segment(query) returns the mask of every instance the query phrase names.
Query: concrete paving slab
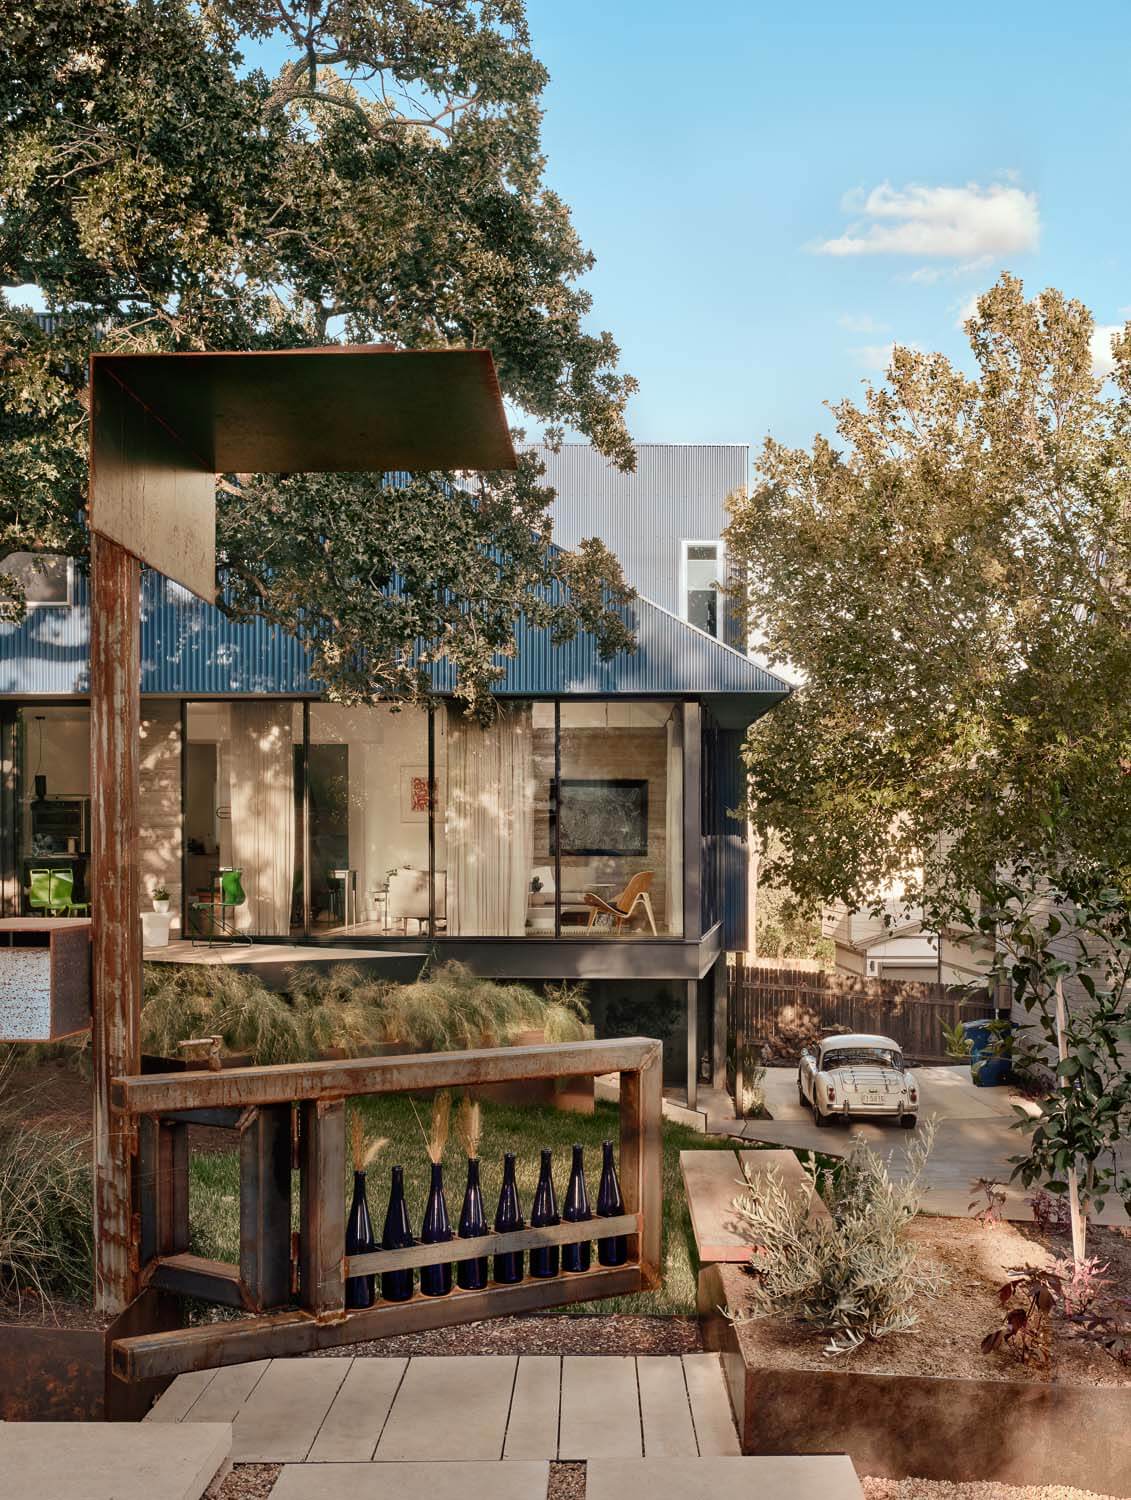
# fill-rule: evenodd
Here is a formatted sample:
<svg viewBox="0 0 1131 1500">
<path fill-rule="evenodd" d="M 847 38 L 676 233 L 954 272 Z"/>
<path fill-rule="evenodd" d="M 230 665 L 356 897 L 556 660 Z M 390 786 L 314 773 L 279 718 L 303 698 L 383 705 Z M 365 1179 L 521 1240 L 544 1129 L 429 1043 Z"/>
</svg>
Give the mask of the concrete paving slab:
<svg viewBox="0 0 1131 1500">
<path fill-rule="evenodd" d="M 272 1361 L 260 1360 L 216 1369 L 212 1379 L 193 1403 L 182 1420 L 189 1422 L 232 1421 Z"/>
<path fill-rule="evenodd" d="M 451 1461 L 374 1464 L 346 1463 L 289 1465 L 283 1468 L 271 1493 L 271 1500 L 394 1500 L 546 1500 L 549 1480 L 549 1462 L 519 1461 L 504 1464 L 486 1461 Z"/>
<path fill-rule="evenodd" d="M 741 1450 L 724 1374 L 719 1355 L 714 1353 L 695 1353 L 682 1356 L 683 1369 L 695 1430 L 698 1453 L 703 1457 L 738 1456 Z M 652 1456 L 646 1447 L 646 1456 Z"/>
<path fill-rule="evenodd" d="M 411 1359 L 374 1455 L 379 1463 L 448 1460 L 501 1460 L 517 1364 L 516 1356 L 431 1356 Z"/>
<path fill-rule="evenodd" d="M 685 1379 L 681 1361 L 670 1356 L 638 1356 L 637 1370 L 644 1453 L 650 1458 L 665 1457 L 697 1457 L 698 1450 Z"/>
<path fill-rule="evenodd" d="M 296 1462 L 305 1459 L 352 1363 L 350 1357 L 312 1360 L 273 1359 L 233 1421 L 233 1462 Z"/>
<path fill-rule="evenodd" d="M 204 1370 L 185 1374 L 175 1378 L 145 1415 L 143 1421 L 177 1422 L 181 1421 L 215 1375 L 216 1370 Z"/>
<path fill-rule="evenodd" d="M 624 1500 L 627 1496 L 647 1495 L 649 1500 L 717 1500 L 721 1495 L 741 1500 L 861 1500 L 862 1490 L 849 1458 L 841 1454 L 791 1457 L 761 1456 L 687 1459 L 597 1460 L 588 1463 L 586 1479 L 586 1500 Z"/>
<path fill-rule="evenodd" d="M 557 1356 L 520 1356 L 508 1420 L 503 1456 L 507 1460 L 556 1459 L 558 1451 L 558 1436 L 561 1384 L 561 1358 Z"/>
<path fill-rule="evenodd" d="M 137 1423 L 35 1423 L 0 1423 L 0 1471 L 3 1493 L 18 1500 L 97 1500 L 200 1500 L 208 1486 L 227 1468 L 233 1433 L 229 1423 L 184 1425 L 173 1422 Z"/>
<path fill-rule="evenodd" d="M 602 1457 L 642 1457 L 642 1447 L 639 1400 L 635 1359 L 629 1356 L 573 1356 L 563 1360 L 559 1455 L 561 1460 L 583 1460 Z"/>
<path fill-rule="evenodd" d="M 355 1357 L 340 1385 L 307 1456 L 307 1462 L 362 1462 L 371 1460 L 408 1364 L 407 1358 Z"/>
</svg>

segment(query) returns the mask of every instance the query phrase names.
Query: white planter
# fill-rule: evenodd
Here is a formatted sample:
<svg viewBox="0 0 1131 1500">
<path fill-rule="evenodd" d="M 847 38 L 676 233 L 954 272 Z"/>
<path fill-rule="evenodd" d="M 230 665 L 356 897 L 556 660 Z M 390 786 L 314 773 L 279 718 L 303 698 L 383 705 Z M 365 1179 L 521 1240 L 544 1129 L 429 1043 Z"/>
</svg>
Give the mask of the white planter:
<svg viewBox="0 0 1131 1500">
<path fill-rule="evenodd" d="M 155 913 L 164 914 L 168 913 L 170 908 L 170 899 L 163 900 L 153 899 L 153 909 Z"/>
</svg>

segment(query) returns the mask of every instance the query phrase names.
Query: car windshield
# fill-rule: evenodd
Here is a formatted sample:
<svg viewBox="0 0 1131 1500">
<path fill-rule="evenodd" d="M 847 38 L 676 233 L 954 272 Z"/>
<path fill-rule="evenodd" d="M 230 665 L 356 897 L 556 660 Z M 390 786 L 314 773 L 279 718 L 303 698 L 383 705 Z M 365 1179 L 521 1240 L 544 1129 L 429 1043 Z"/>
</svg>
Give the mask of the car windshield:
<svg viewBox="0 0 1131 1500">
<path fill-rule="evenodd" d="M 833 1048 L 825 1052 L 822 1061 L 822 1069 L 826 1071 L 847 1067 L 878 1066 L 898 1069 L 902 1068 L 902 1057 L 897 1049 L 872 1047 L 850 1048 Z"/>
</svg>

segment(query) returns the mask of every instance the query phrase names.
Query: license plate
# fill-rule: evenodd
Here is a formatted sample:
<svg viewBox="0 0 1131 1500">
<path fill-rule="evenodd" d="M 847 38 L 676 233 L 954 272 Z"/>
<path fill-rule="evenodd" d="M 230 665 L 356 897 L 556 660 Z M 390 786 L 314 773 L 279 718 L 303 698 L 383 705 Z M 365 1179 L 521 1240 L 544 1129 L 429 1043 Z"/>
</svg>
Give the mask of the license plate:
<svg viewBox="0 0 1131 1500">
<path fill-rule="evenodd" d="M 879 1103 L 881 1098 L 879 1091 L 868 1091 L 865 1096 L 866 1103 Z"/>
</svg>

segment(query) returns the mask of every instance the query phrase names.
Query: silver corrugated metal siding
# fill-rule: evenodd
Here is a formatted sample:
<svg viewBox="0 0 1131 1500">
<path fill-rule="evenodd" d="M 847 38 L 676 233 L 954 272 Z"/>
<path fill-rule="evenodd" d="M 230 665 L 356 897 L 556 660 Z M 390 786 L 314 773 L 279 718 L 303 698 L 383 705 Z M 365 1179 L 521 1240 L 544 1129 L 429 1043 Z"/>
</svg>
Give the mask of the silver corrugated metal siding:
<svg viewBox="0 0 1131 1500">
<path fill-rule="evenodd" d="M 588 444 L 566 444 L 556 453 L 541 445 L 532 448 L 546 467 L 546 480 L 558 493 L 553 505 L 554 541 L 571 549 L 584 537 L 600 537 L 619 559 L 630 586 L 675 614 L 679 609 L 681 540 L 717 540 L 726 524 L 725 499 L 749 481 L 749 446 L 744 444 L 636 444 L 636 471 L 626 475 Z"/>
</svg>

